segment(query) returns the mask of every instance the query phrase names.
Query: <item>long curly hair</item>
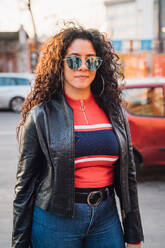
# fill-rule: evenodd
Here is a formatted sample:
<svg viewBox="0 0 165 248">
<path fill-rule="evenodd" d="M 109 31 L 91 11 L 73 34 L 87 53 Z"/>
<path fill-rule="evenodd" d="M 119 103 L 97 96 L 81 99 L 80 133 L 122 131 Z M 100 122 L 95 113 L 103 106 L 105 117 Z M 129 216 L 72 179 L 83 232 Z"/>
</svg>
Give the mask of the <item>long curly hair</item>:
<svg viewBox="0 0 165 248">
<path fill-rule="evenodd" d="M 111 42 L 107 40 L 104 34 L 95 29 L 86 29 L 81 26 L 72 25 L 71 27 L 67 27 L 62 29 L 56 34 L 52 37 L 47 40 L 40 48 L 41 52 L 40 58 L 36 68 L 35 75 L 35 81 L 33 87 L 25 100 L 23 105 L 21 115 L 21 120 L 17 128 L 17 137 L 18 137 L 20 128 L 25 122 L 27 116 L 30 110 L 35 106 L 44 101 L 48 101 L 61 95 L 64 94 L 63 89 L 63 66 L 64 68 L 63 60 L 66 54 L 67 49 L 75 39 L 81 39 L 88 40 L 92 43 L 94 48 L 96 52 L 96 56 L 102 57 L 103 62 L 98 70 L 97 70 L 95 78 L 91 85 L 91 90 L 97 101 L 100 106 L 104 109 L 111 103 L 119 103 L 121 100 L 121 91 L 118 85 L 118 80 L 124 78 L 123 73 L 121 72 L 119 59 L 118 55 L 114 51 Z M 104 79 L 104 90 L 100 96 L 99 95 L 103 88 L 102 79 Z"/>
</svg>

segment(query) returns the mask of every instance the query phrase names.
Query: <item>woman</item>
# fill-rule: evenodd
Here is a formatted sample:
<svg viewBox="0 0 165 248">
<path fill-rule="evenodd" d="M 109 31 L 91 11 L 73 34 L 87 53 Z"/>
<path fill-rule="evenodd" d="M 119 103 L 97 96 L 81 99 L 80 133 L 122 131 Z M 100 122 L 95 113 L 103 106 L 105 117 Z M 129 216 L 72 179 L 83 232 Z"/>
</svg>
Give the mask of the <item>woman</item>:
<svg viewBox="0 0 165 248">
<path fill-rule="evenodd" d="M 36 70 L 36 77 L 34 87 L 24 104 L 22 112 L 22 119 L 18 129 L 22 126 L 20 141 L 20 151 L 17 175 L 17 183 L 15 189 L 13 233 L 12 248 L 19 248 L 31 247 L 36 248 L 63 248 L 67 247 L 78 248 L 82 247 L 87 248 L 124 248 L 126 242 L 128 248 L 140 248 L 143 236 L 138 204 L 135 174 L 135 167 L 128 124 L 125 114 L 120 104 L 120 91 L 117 84 L 118 78 L 123 75 L 119 72 L 118 57 L 114 53 L 111 45 L 98 30 L 87 30 L 81 27 L 73 27 L 62 30 L 43 45 L 40 60 Z M 120 223 L 116 207 L 114 191 L 120 199 L 123 229 Z"/>
</svg>

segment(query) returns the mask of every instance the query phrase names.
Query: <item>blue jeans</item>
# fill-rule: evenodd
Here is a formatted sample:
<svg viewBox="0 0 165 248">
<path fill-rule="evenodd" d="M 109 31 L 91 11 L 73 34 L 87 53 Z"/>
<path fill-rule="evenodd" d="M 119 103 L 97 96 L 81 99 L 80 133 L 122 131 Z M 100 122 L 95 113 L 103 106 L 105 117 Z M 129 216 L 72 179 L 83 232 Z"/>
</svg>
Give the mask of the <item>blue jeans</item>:
<svg viewBox="0 0 165 248">
<path fill-rule="evenodd" d="M 32 229 L 32 236 L 31 240 L 33 248 L 123 248 L 125 247 L 121 225 L 117 211 L 115 199 L 112 195 L 108 200 L 102 202 L 99 206 L 91 208 L 88 204 L 84 203 L 75 203 L 75 216 L 73 219 L 59 216 L 55 215 L 43 210 L 35 205 L 34 209 Z"/>
</svg>

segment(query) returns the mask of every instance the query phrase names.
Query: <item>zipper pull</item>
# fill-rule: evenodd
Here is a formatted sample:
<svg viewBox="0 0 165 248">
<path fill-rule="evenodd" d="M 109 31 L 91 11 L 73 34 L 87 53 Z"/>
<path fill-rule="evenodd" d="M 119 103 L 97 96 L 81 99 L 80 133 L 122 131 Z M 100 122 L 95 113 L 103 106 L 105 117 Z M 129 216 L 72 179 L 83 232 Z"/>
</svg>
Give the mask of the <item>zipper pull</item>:
<svg viewBox="0 0 165 248">
<path fill-rule="evenodd" d="M 83 113 L 87 126 L 88 124 L 88 122 L 87 117 L 85 112 L 85 108 L 83 100 L 81 100 L 81 107 L 80 108 Z"/>
<path fill-rule="evenodd" d="M 85 107 L 82 99 L 81 102 L 81 108 L 82 112 L 85 112 Z"/>
</svg>

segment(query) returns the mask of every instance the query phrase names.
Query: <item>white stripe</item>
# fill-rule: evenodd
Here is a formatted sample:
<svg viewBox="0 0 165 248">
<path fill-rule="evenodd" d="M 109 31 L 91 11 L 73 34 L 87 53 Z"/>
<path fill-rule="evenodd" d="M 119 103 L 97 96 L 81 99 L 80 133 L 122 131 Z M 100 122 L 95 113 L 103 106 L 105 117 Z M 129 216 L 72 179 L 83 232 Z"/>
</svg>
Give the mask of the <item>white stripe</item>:
<svg viewBox="0 0 165 248">
<path fill-rule="evenodd" d="M 92 161 L 115 161 L 119 158 L 103 158 L 99 157 L 101 158 L 94 158 L 80 159 L 75 161 L 75 163 L 89 162 Z"/>
<path fill-rule="evenodd" d="M 112 125 L 110 124 L 96 124 L 94 125 L 75 125 L 75 127 L 74 125 L 75 129 L 90 129 L 101 128 L 108 127 L 112 127 Z"/>
</svg>

